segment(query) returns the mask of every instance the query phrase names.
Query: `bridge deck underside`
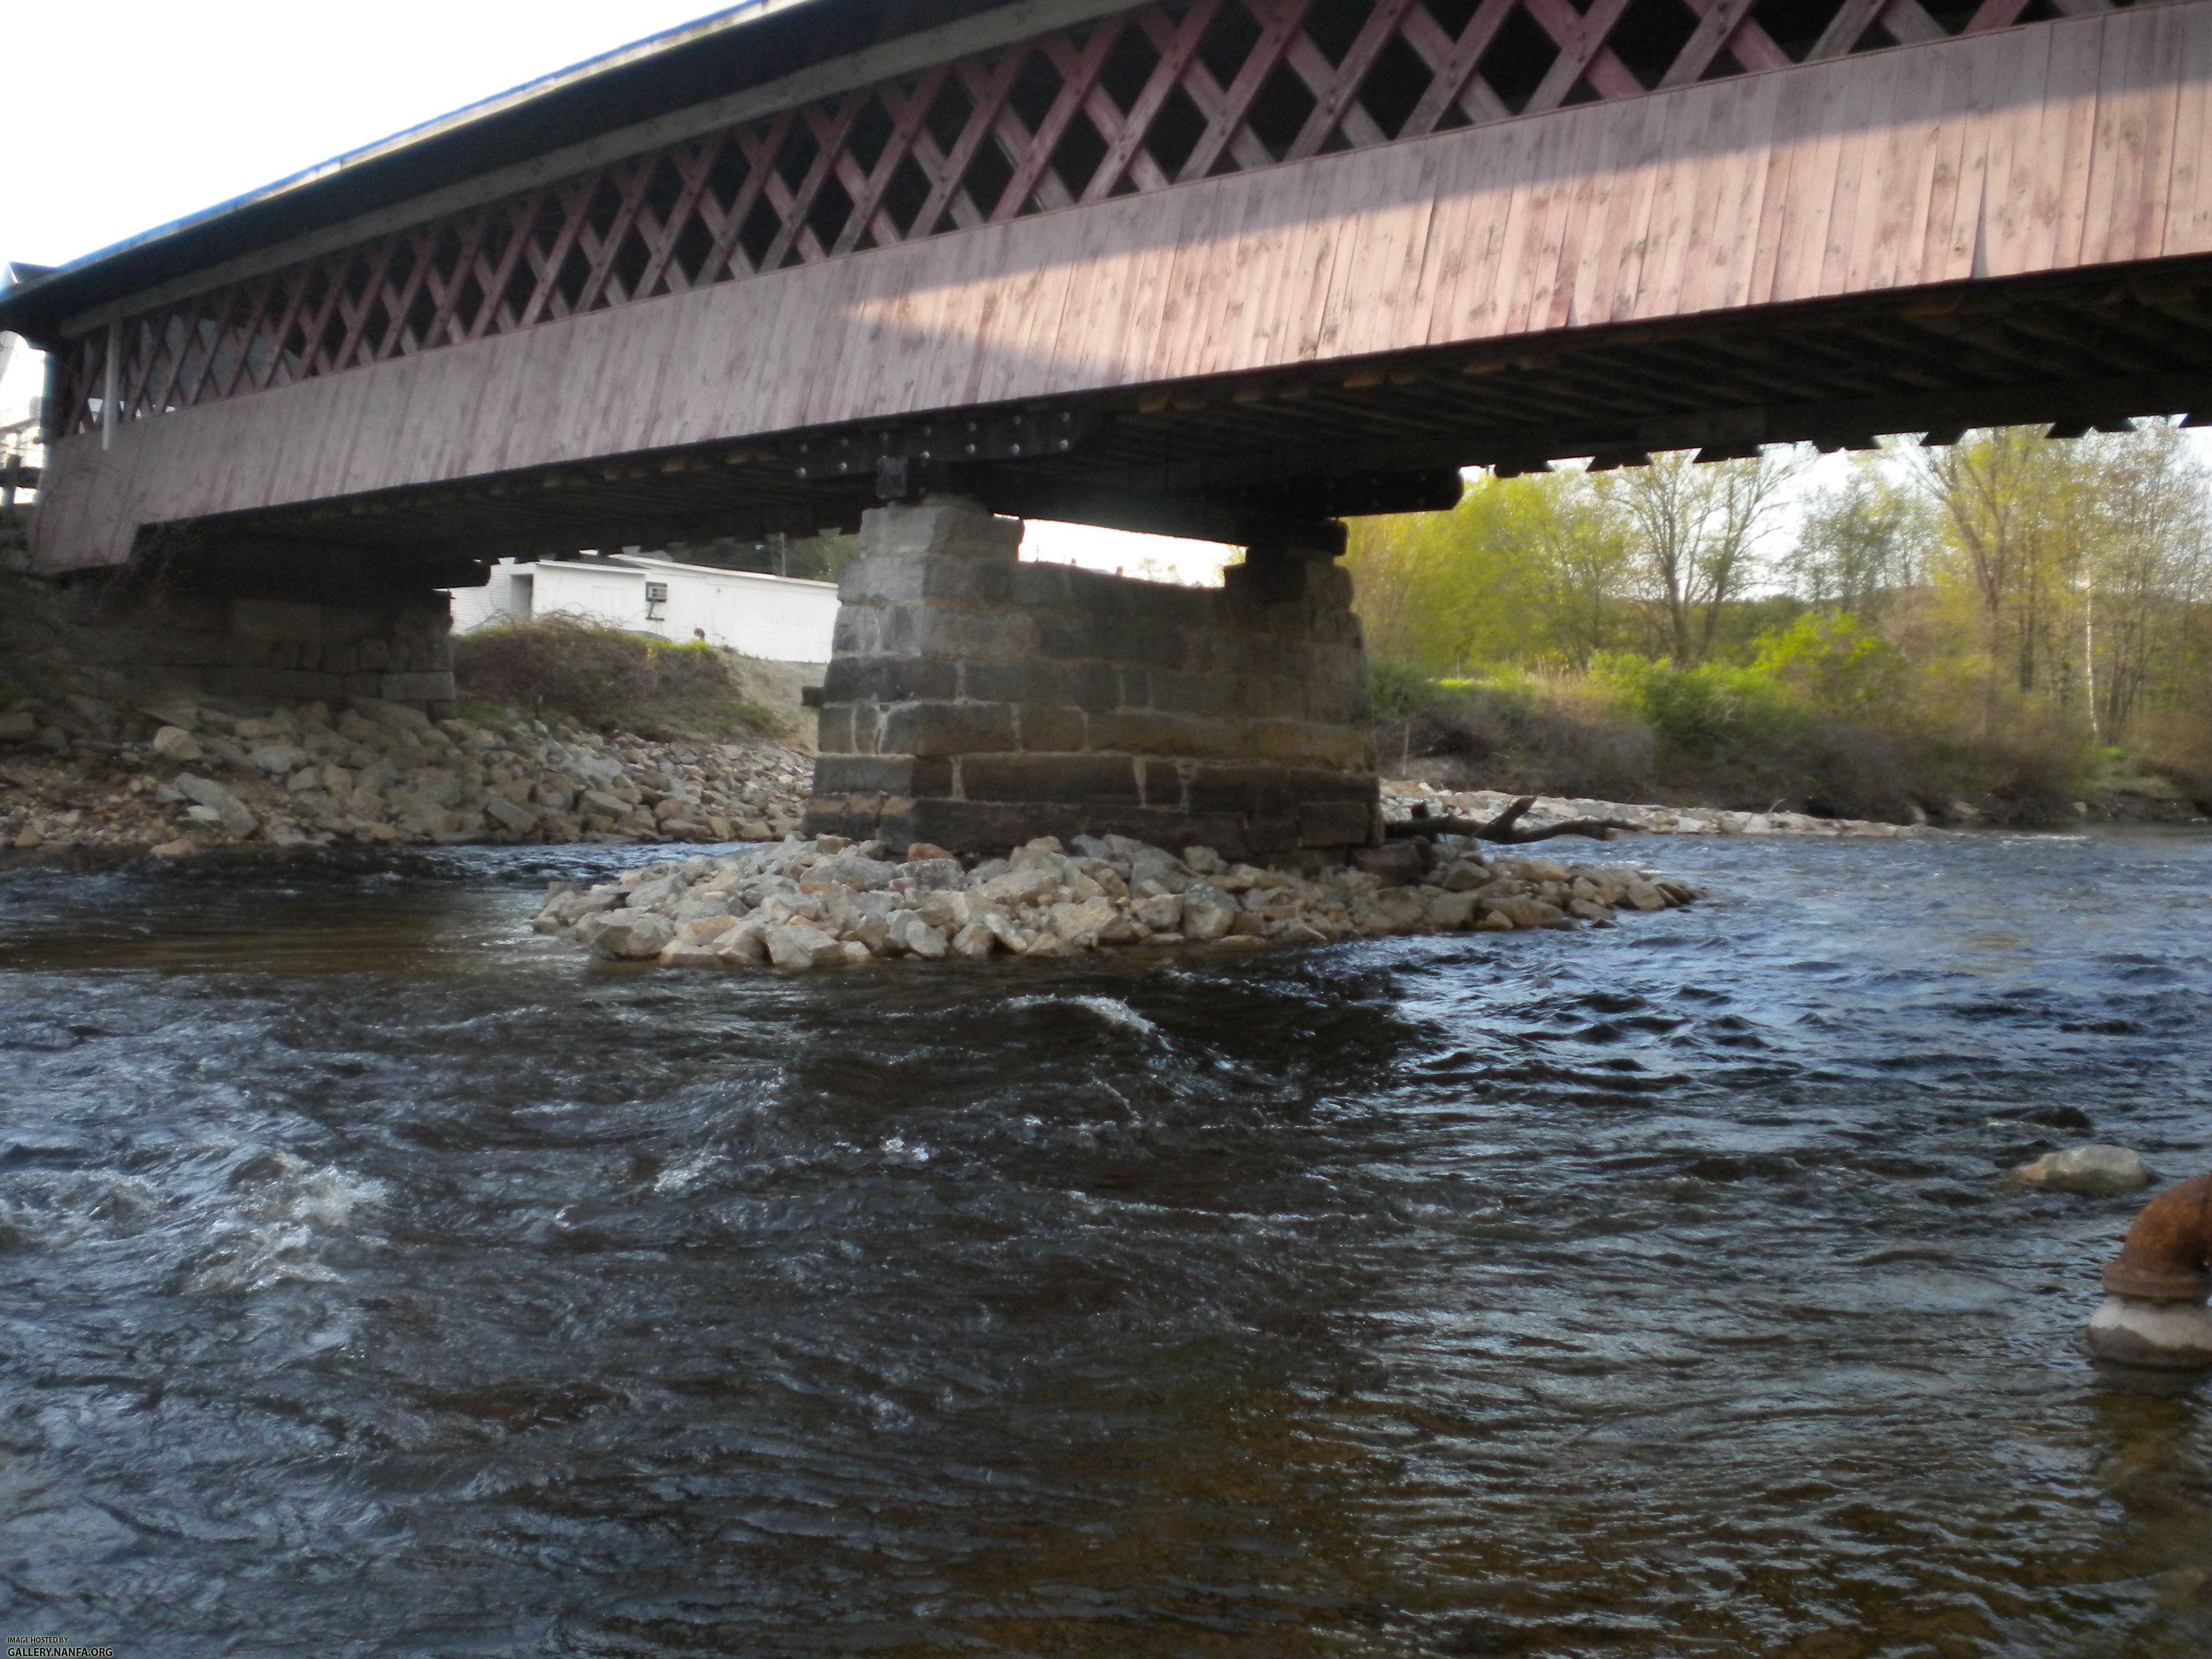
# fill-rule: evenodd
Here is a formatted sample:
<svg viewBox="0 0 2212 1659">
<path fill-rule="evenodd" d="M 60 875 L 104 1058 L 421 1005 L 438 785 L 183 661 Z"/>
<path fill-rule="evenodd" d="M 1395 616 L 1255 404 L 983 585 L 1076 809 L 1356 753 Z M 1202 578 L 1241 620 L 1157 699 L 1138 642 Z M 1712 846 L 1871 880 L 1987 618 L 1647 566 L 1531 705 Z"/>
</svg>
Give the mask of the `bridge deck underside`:
<svg viewBox="0 0 2212 1659">
<path fill-rule="evenodd" d="M 1284 487 L 1328 474 L 1492 464 L 1511 469 L 1572 456 L 1618 461 L 1668 448 L 1730 452 L 1765 441 L 1863 447 L 1878 434 L 1929 434 L 1986 424 L 2100 422 L 2150 414 L 2212 414 L 2212 258 L 1981 288 L 1963 287 L 1543 337 L 1486 351 L 1427 351 L 1061 400 L 1056 406 L 1078 415 L 1076 447 L 1048 460 L 983 462 L 922 474 L 1012 513 L 1242 540 Z M 612 457 L 511 477 L 428 487 L 217 521 L 231 530 L 307 543 L 514 555 L 588 544 L 849 527 L 877 498 L 872 472 L 801 480 L 799 471 L 823 447 L 820 434 L 731 452 L 724 446 Z M 914 447 L 913 427 L 854 428 L 858 453 L 888 438 Z"/>
</svg>

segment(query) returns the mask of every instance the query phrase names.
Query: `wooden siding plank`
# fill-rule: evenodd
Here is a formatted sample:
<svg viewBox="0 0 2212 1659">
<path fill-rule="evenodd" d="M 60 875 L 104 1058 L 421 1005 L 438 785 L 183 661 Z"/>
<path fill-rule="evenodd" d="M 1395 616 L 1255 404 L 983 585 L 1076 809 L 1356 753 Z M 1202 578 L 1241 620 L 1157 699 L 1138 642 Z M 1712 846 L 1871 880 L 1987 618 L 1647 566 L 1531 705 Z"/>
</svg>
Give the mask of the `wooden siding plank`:
<svg viewBox="0 0 2212 1659">
<path fill-rule="evenodd" d="M 1601 217 L 1606 185 L 1600 174 L 1609 167 L 1610 145 L 1619 124 L 1617 118 L 1583 124 L 1557 153 L 1559 179 L 1551 198 L 1547 222 L 1539 246 L 1538 263 L 1525 289 L 1524 329 L 1532 333 L 1564 326 L 1571 311 L 1583 244 L 1595 220 Z"/>
<path fill-rule="evenodd" d="M 1227 207 L 1219 191 L 1194 191 L 1188 193 L 1179 232 L 1163 288 L 1164 301 L 1149 350 L 1143 355 L 1145 380 L 1182 379 L 1203 307 L 1210 271 L 1207 251 L 1217 235 L 1219 222 Z"/>
<path fill-rule="evenodd" d="M 1222 339 L 1226 313 L 1237 289 L 1248 281 L 1246 267 L 1251 254 L 1246 239 L 1246 228 L 1262 204 L 1252 195 L 1240 194 L 1224 199 L 1208 222 L 1206 247 L 1192 251 L 1206 272 L 1191 295 L 1185 319 L 1188 334 L 1178 355 L 1181 378 L 1201 377 L 1215 373 L 1231 349 Z"/>
<path fill-rule="evenodd" d="M 1489 337 L 1497 332 L 1497 316 L 1510 249 L 1516 234 L 1516 214 L 1525 215 L 1525 198 L 1530 186 L 1530 171 L 1538 129 L 1535 123 L 1514 123 L 1498 130 L 1502 137 L 1484 173 L 1469 179 L 1468 187 L 1479 197 L 1475 222 L 1479 234 L 1449 297 L 1446 318 L 1449 338 L 1472 340 Z"/>
<path fill-rule="evenodd" d="M 1791 137 L 1801 152 L 1793 157 L 1789 199 L 1780 230 L 1781 249 L 1776 269 L 1774 300 L 1786 301 L 1817 295 L 1837 198 L 1845 136 L 1853 124 L 1855 106 L 1864 95 L 1865 59 L 1840 64 L 1818 82 L 1799 102 Z"/>
<path fill-rule="evenodd" d="M 1357 232 L 1354 218 L 1365 175 L 1352 176 L 1352 170 L 1330 168 L 1327 163 L 1308 163 L 1317 170 L 1310 178 L 1306 198 L 1310 204 L 1316 233 L 1314 262 L 1293 292 L 1297 301 L 1293 324 L 1296 360 L 1327 358 L 1337 356 L 1329 298 L 1338 263 L 1347 257 Z"/>
<path fill-rule="evenodd" d="M 2046 168 L 2038 181 L 2038 208 L 2048 202 L 2051 242 L 2043 260 L 2071 267 L 2081 261 L 2092 158 L 2096 140 L 2097 100 L 2105 52 L 2116 30 L 2052 25 L 2048 31 L 2051 38 L 2051 89 L 2057 100 L 2045 106 Z"/>
<path fill-rule="evenodd" d="M 2167 209 L 2159 252 L 2167 258 L 2212 251 L 2212 8 L 2191 7 L 2176 13 L 2184 21 L 2179 59 L 2184 66 L 2183 82 L 2177 102 L 2176 137 L 2167 195 Z"/>
<path fill-rule="evenodd" d="M 2047 105 L 2052 76 L 2051 30 L 2009 30 L 1991 38 L 2002 88 L 1986 127 L 1987 206 L 1981 225 L 1981 259 L 1985 269 L 2014 270 L 2032 268 L 2047 260 L 2051 246 L 2050 216 L 2038 201 L 2038 182 L 2046 142 L 2045 127 L 2057 128 L 2058 118 Z"/>
<path fill-rule="evenodd" d="M 1991 55 L 1946 54 L 1935 116 L 1928 131 L 1923 234 L 1916 256 L 1900 266 L 1900 281 L 1935 283 L 1962 279 L 1969 275 L 1979 233 L 1988 149 L 1990 110 L 1996 87 L 1995 64 Z"/>
<path fill-rule="evenodd" d="M 1097 374 L 1101 337 L 1117 329 L 1127 304 L 1133 257 L 1119 245 L 1125 225 L 1118 213 L 1087 212 L 1076 216 L 1079 222 L 1070 258 L 1080 277 L 1071 286 L 1050 352 L 1065 373 Z"/>
<path fill-rule="evenodd" d="M 1526 122 L 1514 124 L 1521 142 L 1501 173 L 1500 185 L 1510 184 L 1510 196 L 1502 204 L 1492 253 L 1476 273 L 1480 285 L 1465 319 L 1471 338 L 1504 337 L 1515 332 L 1512 319 L 1519 278 L 1532 261 L 1531 239 L 1540 222 L 1550 181 L 1544 170 L 1549 161 L 1547 143 L 1551 135 L 1551 123 Z"/>
<path fill-rule="evenodd" d="M 1333 268 L 1328 303 L 1340 352 L 1349 356 L 1385 351 L 1406 343 L 1412 298 L 1436 204 L 1431 180 L 1433 149 L 1411 144 L 1383 151 L 1390 164 L 1370 170 L 1371 188 L 1360 217 L 1360 231 Z"/>
<path fill-rule="evenodd" d="M 1920 227 L 1928 196 L 1920 176 L 1928 154 L 1927 111 L 1930 99 L 1939 94 L 1942 54 L 1907 54 L 1885 80 L 1857 138 L 1859 191 L 1847 222 L 1838 223 L 1840 258 L 1827 270 L 1826 279 L 1836 292 L 1851 292 L 1869 283 L 1892 287 L 1908 242 L 1916 252 L 1923 240 Z"/>
<path fill-rule="evenodd" d="M 1448 178 L 1449 168 L 1440 161 L 1437 172 L 1436 209 L 1425 250 L 1413 322 L 1421 343 L 1437 343 L 1440 321 L 1447 298 L 1459 281 L 1479 235 L 1476 216 L 1480 192 L 1462 187 Z"/>
<path fill-rule="evenodd" d="M 1607 169 L 1589 229 L 1580 240 L 1565 322 L 1569 325 L 1589 325 L 1614 320 L 1622 307 L 1624 273 L 1638 257 L 1636 248 L 1648 220 L 1665 104 L 1648 98 L 1622 104 L 1618 119 L 1609 124 L 1602 165 Z"/>
<path fill-rule="evenodd" d="M 1301 240 L 1304 217 L 1286 203 L 1252 193 L 1243 233 L 1245 241 L 1240 279 L 1226 297 L 1218 349 L 1209 360 L 1218 371 L 1244 370 L 1264 366 L 1278 359 L 1285 313 L 1284 290 L 1310 270 L 1311 255 Z"/>
<path fill-rule="evenodd" d="M 1703 311 L 1747 304 L 1757 270 L 1756 231 L 1767 179 L 1766 159 L 1782 84 L 1771 76 L 1754 76 L 1715 83 L 1705 89 L 1711 100 L 1708 130 L 1712 145 L 1706 193 L 1713 210 L 1704 235 L 1702 255 L 1689 262 L 1685 301 L 1691 309 Z"/>
<path fill-rule="evenodd" d="M 2087 190 L 2082 258 L 2085 261 L 2113 262 L 2152 257 L 2161 245 L 2178 111 L 2183 31 L 2176 13 L 2164 7 L 2128 13 L 2109 34 L 2101 64 L 2094 155 Z"/>
<path fill-rule="evenodd" d="M 1126 325 L 1111 358 L 1111 368 L 1097 382 L 1103 386 L 1128 386 L 1143 380 L 1167 302 L 1169 284 L 1186 204 L 1194 192 L 1169 192 L 1162 200 L 1172 204 L 1171 210 L 1155 218 L 1152 235 L 1137 235 L 1141 252 L 1133 268 L 1129 299 L 1125 309 Z"/>
<path fill-rule="evenodd" d="M 1682 286 L 1684 263 L 1698 204 L 1695 196 L 1699 179 L 1692 160 L 1705 138 L 1705 116 L 1710 106 L 1697 98 L 1686 96 L 1670 100 L 1666 137 L 1668 161 L 1655 194 L 1648 243 L 1638 272 L 1638 282 L 1629 315 L 1639 319 L 1670 313 L 1675 308 Z"/>
<path fill-rule="evenodd" d="M 1255 348 L 1246 355 L 1245 368 L 1299 362 L 1315 283 L 1330 280 L 1334 246 L 1332 233 L 1301 199 L 1279 198 L 1273 204 L 1272 219 L 1279 228 L 1279 242 L 1272 267 L 1264 267 L 1266 285 L 1253 310 Z"/>
</svg>

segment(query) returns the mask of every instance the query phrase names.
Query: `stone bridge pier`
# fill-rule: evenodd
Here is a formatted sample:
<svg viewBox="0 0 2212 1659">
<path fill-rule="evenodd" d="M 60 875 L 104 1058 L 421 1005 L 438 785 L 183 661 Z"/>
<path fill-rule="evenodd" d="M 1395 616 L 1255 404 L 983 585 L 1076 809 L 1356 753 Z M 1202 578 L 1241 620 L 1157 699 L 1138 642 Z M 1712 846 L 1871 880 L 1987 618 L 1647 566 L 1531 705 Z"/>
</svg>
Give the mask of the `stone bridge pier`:
<svg viewBox="0 0 2212 1659">
<path fill-rule="evenodd" d="M 1379 808 L 1361 627 L 1351 610 L 1351 580 L 1326 551 L 1258 550 L 1217 589 L 1186 588 L 1018 559 L 1024 525 L 957 497 L 872 509 L 864 519 L 861 555 L 843 574 L 835 653 L 822 696 L 820 750 L 806 830 L 878 839 L 895 850 L 924 842 L 965 853 L 1000 852 L 1036 836 L 1119 834 L 1174 848 L 1204 843 L 1239 859 L 1342 853 L 1379 838 Z"/>
</svg>

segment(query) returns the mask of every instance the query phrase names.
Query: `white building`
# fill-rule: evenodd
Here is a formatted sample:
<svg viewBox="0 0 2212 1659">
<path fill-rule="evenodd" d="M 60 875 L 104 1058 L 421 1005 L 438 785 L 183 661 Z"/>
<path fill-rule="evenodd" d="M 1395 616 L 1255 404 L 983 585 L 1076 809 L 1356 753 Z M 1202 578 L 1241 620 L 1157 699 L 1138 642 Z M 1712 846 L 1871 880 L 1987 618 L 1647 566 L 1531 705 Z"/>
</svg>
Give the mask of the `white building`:
<svg viewBox="0 0 2212 1659">
<path fill-rule="evenodd" d="M 829 662 L 838 605 L 836 585 L 680 562 L 642 554 L 528 562 L 503 561 L 495 567 L 485 587 L 452 590 L 455 632 L 562 615 L 684 642 L 699 638 L 754 658 L 797 663 Z"/>
</svg>

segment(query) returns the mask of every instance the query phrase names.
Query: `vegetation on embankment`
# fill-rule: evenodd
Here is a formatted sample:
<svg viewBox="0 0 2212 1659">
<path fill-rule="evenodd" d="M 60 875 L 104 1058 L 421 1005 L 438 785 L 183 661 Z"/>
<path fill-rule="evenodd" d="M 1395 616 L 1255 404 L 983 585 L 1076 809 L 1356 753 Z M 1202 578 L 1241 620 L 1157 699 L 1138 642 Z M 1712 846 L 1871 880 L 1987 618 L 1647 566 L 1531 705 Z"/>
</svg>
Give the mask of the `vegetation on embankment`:
<svg viewBox="0 0 2212 1659">
<path fill-rule="evenodd" d="M 539 719 L 567 718 L 596 731 L 629 731 L 654 739 L 792 736 L 798 724 L 790 710 L 778 707 L 764 667 L 730 651 L 702 643 L 676 643 L 577 618 L 556 616 L 456 635 L 453 641 L 454 671 L 459 694 L 469 705 L 515 708 Z"/>
<path fill-rule="evenodd" d="M 2186 818 L 2212 811 L 2212 488 L 2183 434 L 2157 423 L 2132 434 L 2063 442 L 2018 429 L 1976 434 L 1949 449 L 1893 448 L 1860 459 L 1843 480 L 1796 497 L 1797 522 L 1784 524 L 1796 455 L 1696 465 L 1686 454 L 1656 457 L 1650 467 L 1477 481 L 1455 512 L 1362 522 L 1349 555 L 1375 668 L 1378 747 L 1386 773 L 1540 793 L 1759 809 L 1778 804 L 1842 817 L 2045 823 L 2074 818 L 2078 801 L 2119 816 Z"/>
</svg>

